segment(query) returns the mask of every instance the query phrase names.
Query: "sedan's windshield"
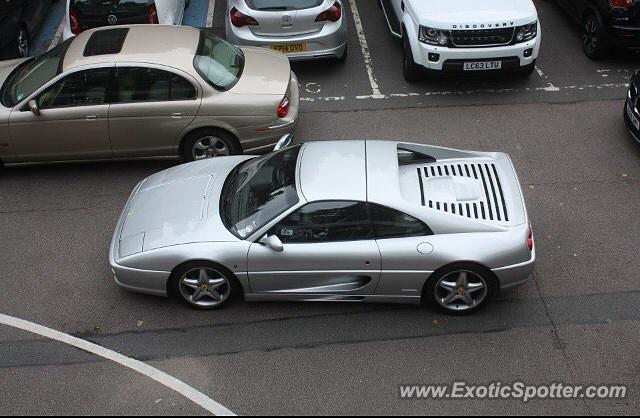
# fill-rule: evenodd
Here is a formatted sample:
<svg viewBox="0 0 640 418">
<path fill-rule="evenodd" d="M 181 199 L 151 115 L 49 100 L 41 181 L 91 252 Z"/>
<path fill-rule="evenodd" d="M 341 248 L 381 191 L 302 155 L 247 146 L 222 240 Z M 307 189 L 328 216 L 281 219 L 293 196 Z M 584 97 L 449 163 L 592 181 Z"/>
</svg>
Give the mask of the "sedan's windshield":
<svg viewBox="0 0 640 418">
<path fill-rule="evenodd" d="M 194 60 L 194 66 L 197 71 L 204 80 L 216 89 L 225 91 L 229 90 L 237 83 L 244 69 L 244 55 L 241 49 L 217 37 L 210 28 L 201 30 L 201 36 L 199 45 Z"/>
<path fill-rule="evenodd" d="M 2 104 L 7 107 L 13 107 L 56 76 L 61 72 L 63 59 L 68 48 L 72 40 L 70 39 L 55 48 L 40 56 L 24 63 L 14 71 L 4 84 L 2 88 Z"/>
<path fill-rule="evenodd" d="M 246 161 L 235 168 L 228 177 L 222 192 L 220 209 L 223 222 L 230 231 L 239 238 L 244 239 L 299 202 L 295 181 L 296 165 L 301 146 L 296 146 L 282 151 Z"/>
</svg>

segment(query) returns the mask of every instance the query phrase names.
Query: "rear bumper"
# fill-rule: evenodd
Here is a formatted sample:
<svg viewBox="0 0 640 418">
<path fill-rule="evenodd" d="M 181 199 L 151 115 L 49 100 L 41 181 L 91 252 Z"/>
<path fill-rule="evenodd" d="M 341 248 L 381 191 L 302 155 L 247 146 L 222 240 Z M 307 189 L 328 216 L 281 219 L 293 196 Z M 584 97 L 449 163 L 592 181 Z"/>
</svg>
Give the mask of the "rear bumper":
<svg viewBox="0 0 640 418">
<path fill-rule="evenodd" d="M 609 36 L 609 41 L 615 45 L 619 47 L 632 50 L 640 50 L 640 27 L 626 26 L 621 26 L 615 25 L 611 26 L 608 32 Z"/>
<path fill-rule="evenodd" d="M 339 58 L 343 56 L 347 46 L 347 19 L 344 15 L 338 24 L 326 24 L 321 31 L 316 33 L 297 36 L 260 36 L 255 34 L 247 27 L 237 28 L 227 22 L 226 32 L 227 40 L 238 45 L 270 48 L 275 45 L 298 44 L 306 44 L 307 51 L 286 54 L 291 61 L 300 61 L 327 58 Z"/>
<path fill-rule="evenodd" d="M 289 89 L 289 98 L 290 104 L 289 113 L 285 118 L 277 119 L 266 125 L 254 126 L 239 128 L 237 133 L 244 151 L 246 153 L 269 151 L 278 141 L 284 135 L 292 133 L 297 125 L 300 105 L 300 96 L 297 76 L 292 71 Z"/>
<path fill-rule="evenodd" d="M 535 251 L 531 253 L 531 257 L 528 261 L 510 266 L 498 268 L 492 270 L 498 279 L 499 281 L 501 291 L 512 289 L 525 284 L 530 280 L 535 266 L 536 256 Z"/>
</svg>

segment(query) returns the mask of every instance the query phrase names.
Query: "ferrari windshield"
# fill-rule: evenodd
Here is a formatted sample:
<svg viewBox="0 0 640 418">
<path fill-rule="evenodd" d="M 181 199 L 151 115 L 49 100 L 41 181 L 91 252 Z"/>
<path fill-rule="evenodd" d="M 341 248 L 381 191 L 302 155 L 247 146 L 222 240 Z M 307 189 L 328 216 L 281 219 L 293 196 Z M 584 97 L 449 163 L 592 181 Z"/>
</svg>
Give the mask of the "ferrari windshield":
<svg viewBox="0 0 640 418">
<path fill-rule="evenodd" d="M 221 197 L 221 217 L 226 227 L 239 238 L 245 239 L 291 207 L 297 204 L 299 200 L 295 182 L 296 165 L 301 146 L 296 146 L 272 154 L 246 161 L 237 166 L 229 175 L 225 183 Z"/>
<path fill-rule="evenodd" d="M 15 70 L 4 84 L 2 88 L 2 104 L 8 107 L 13 107 L 56 76 L 61 72 L 62 64 L 65 54 L 71 42 L 71 38 L 55 48 L 36 58 L 23 63 Z"/>
</svg>

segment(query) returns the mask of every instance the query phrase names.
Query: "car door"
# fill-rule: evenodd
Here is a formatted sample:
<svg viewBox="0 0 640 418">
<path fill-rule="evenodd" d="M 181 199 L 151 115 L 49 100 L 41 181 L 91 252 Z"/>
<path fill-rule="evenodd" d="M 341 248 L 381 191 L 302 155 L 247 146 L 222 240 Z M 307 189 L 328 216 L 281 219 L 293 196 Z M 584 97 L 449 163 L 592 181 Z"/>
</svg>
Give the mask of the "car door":
<svg viewBox="0 0 640 418">
<path fill-rule="evenodd" d="M 200 91 L 195 81 L 187 75 L 155 67 L 126 66 L 122 65 L 117 67 L 116 74 L 115 91 L 109 117 L 109 127 L 114 156 L 121 157 L 158 156 L 175 154 L 183 132 L 194 119 L 200 106 Z"/>
<path fill-rule="evenodd" d="M 381 265 L 379 249 L 373 237 L 368 211 L 365 203 L 341 201 L 325 201 L 307 204 L 273 226 L 268 235 L 276 235 L 283 242 L 283 249 L 280 253 L 258 242 L 251 244 L 248 255 L 248 264 L 250 285 L 253 293 L 287 295 L 305 298 L 338 295 L 372 295 L 378 283 Z"/>
<path fill-rule="evenodd" d="M 38 106 L 38 112 L 32 112 L 27 104 L 23 103 L 12 111 L 9 126 L 15 159 L 22 161 L 42 161 L 96 158 L 108 158 L 112 156 L 109 135 L 108 119 L 110 86 L 113 75 L 113 65 L 104 67 L 77 71 L 61 78 L 33 97 Z"/>
<path fill-rule="evenodd" d="M 401 211 L 380 205 L 369 204 L 377 244 L 380 250 L 382 261 L 382 268 L 380 282 L 375 294 L 382 296 L 398 296 L 410 298 L 419 298 L 423 285 L 430 275 L 438 266 L 438 261 L 432 254 L 436 244 L 434 235 L 429 227 L 423 222 Z"/>
</svg>

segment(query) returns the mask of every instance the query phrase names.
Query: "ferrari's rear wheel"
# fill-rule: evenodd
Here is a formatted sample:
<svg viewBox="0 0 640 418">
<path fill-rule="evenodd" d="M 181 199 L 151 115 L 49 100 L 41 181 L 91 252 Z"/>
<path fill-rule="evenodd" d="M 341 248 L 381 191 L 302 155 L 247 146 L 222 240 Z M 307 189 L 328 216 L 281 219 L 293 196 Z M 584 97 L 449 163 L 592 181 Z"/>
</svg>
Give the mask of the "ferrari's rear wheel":
<svg viewBox="0 0 640 418">
<path fill-rule="evenodd" d="M 173 293 L 182 299 L 185 303 L 194 308 L 208 310 L 221 308 L 232 300 L 239 292 L 239 284 L 234 276 L 225 269 L 212 263 L 201 262 L 203 263 L 192 263 L 183 266 L 177 269 L 172 276 L 171 289 Z"/>
<path fill-rule="evenodd" d="M 475 312 L 485 306 L 492 298 L 498 288 L 497 281 L 489 270 L 477 265 L 469 263 L 459 263 L 444 268 L 434 273 L 427 283 L 425 288 L 424 297 L 427 304 L 445 313 L 453 315 L 465 315 Z"/>
</svg>

